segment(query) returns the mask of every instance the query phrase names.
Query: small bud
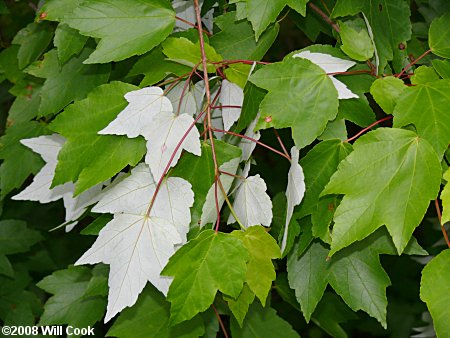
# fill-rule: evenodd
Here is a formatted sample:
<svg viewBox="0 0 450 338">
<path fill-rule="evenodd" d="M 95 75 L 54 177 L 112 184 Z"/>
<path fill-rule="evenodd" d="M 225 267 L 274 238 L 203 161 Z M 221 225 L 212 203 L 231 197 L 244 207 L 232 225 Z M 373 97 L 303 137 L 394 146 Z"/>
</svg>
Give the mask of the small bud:
<svg viewBox="0 0 450 338">
<path fill-rule="evenodd" d="M 272 117 L 270 116 L 266 116 L 264 119 L 265 122 L 268 123 L 272 122 Z"/>
<path fill-rule="evenodd" d="M 330 203 L 329 205 L 328 203 L 328 211 L 330 211 L 334 210 L 334 207 L 335 209 L 334 203 Z"/>
<path fill-rule="evenodd" d="M 46 18 L 48 14 L 46 12 L 42 12 L 39 16 L 40 19 L 42 20 Z"/>
<path fill-rule="evenodd" d="M 398 46 L 398 48 L 401 50 L 403 50 L 407 47 L 402 43 L 401 42 Z"/>
</svg>

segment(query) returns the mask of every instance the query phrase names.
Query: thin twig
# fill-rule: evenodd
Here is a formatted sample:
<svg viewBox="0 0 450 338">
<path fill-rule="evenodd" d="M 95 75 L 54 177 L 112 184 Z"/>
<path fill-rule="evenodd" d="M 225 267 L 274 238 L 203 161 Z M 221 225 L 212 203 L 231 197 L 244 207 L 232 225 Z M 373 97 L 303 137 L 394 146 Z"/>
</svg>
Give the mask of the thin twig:
<svg viewBox="0 0 450 338">
<path fill-rule="evenodd" d="M 344 142 L 348 142 L 352 141 L 360 136 L 364 133 L 369 130 L 376 125 L 385 121 L 392 119 L 394 117 L 391 115 L 377 121 L 373 123 L 367 127 L 363 129 L 358 133 L 352 137 L 344 141 Z"/>
<path fill-rule="evenodd" d="M 326 21 L 338 34 L 340 31 L 339 26 L 334 22 L 330 19 L 330 17 L 314 4 L 311 2 L 308 3 L 308 4 L 311 9 L 313 10 L 322 17 L 324 21 Z"/>
<path fill-rule="evenodd" d="M 222 321 L 220 316 L 216 308 L 215 307 L 213 303 L 211 306 L 213 310 L 214 311 L 217 318 L 220 326 L 225 337 L 225 338 L 229 338 L 225 327 L 223 321 Z"/>
<path fill-rule="evenodd" d="M 197 29 L 198 29 L 197 25 L 194 24 L 184 19 L 177 16 L 175 16 L 175 20 L 176 19 L 188 25 Z M 202 29 L 202 33 L 203 31 L 207 36 L 211 36 L 212 35 L 211 33 L 207 31 Z"/>
<path fill-rule="evenodd" d="M 403 70 L 396 76 L 399 78 L 411 67 L 427 55 L 431 52 L 431 49 L 429 49 L 421 55 L 416 59 L 403 68 Z"/>
<path fill-rule="evenodd" d="M 249 137 L 245 135 L 240 134 L 229 131 L 224 130 L 215 128 L 212 128 L 213 131 L 220 132 L 235 136 L 249 140 L 272 151 L 277 154 L 291 161 L 291 157 L 273 148 L 268 145 L 253 138 Z"/>
<path fill-rule="evenodd" d="M 441 229 L 442 232 L 447 245 L 450 249 L 450 241 L 448 235 L 444 226 L 442 223 L 442 219 L 441 212 L 438 201 L 438 199 L 436 199 L 435 202 L 435 209 L 436 207 L 437 214 Z"/>
<path fill-rule="evenodd" d="M 289 157 L 290 156 L 283 142 L 282 141 L 280 136 L 279 135 L 279 134 L 276 129 L 273 129 L 275 135 L 279 143 L 282 148 L 284 153 Z"/>
</svg>

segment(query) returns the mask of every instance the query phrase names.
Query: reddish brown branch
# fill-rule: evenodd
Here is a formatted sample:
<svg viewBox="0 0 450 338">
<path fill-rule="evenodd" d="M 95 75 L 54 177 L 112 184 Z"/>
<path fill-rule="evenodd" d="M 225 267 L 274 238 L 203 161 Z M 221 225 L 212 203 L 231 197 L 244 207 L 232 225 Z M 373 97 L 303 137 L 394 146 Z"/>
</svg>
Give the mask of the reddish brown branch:
<svg viewBox="0 0 450 338">
<path fill-rule="evenodd" d="M 435 201 L 435 206 L 439 222 L 445 241 L 448 247 L 450 248 L 450 241 L 448 235 L 444 226 L 442 223 L 442 217 L 440 208 L 439 203 L 437 198 Z"/>
<path fill-rule="evenodd" d="M 377 121 L 373 123 L 367 127 L 363 129 L 358 133 L 352 137 L 344 141 L 344 142 L 348 142 L 352 141 L 360 136 L 364 133 L 369 130 L 373 127 L 385 121 L 392 119 L 394 117 L 391 115 Z"/>
<path fill-rule="evenodd" d="M 405 67 L 404 68 L 397 76 L 399 78 L 410 68 L 415 64 L 422 59 L 431 52 L 431 49 L 429 49 L 421 55 L 416 59 L 410 63 Z"/>
<path fill-rule="evenodd" d="M 311 1 L 310 3 L 309 1 L 308 6 L 319 15 L 321 16 L 324 21 L 326 21 L 338 34 L 340 31 L 339 26 L 334 22 L 330 19 L 330 17 L 314 4 Z"/>
<path fill-rule="evenodd" d="M 220 315 L 214 305 L 213 303 L 211 306 L 218 320 L 220 326 L 225 337 L 225 338 L 229 338 L 228 334 L 227 333 L 226 329 L 222 320 L 221 319 Z"/>
<path fill-rule="evenodd" d="M 176 19 L 188 25 L 197 29 L 198 29 L 198 26 L 184 19 L 177 16 L 175 16 L 175 20 Z M 207 31 L 202 29 L 202 32 L 206 34 L 207 36 L 211 36 L 212 35 L 211 33 Z"/>
</svg>

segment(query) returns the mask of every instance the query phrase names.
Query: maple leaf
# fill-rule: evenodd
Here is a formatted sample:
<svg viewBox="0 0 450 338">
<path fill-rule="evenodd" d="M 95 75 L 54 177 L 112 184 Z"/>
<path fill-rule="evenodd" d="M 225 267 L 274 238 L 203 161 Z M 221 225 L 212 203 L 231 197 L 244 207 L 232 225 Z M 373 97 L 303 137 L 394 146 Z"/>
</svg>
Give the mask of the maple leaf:
<svg viewBox="0 0 450 338">
<path fill-rule="evenodd" d="M 401 129 L 380 128 L 363 136 L 354 143 L 354 151 L 340 163 L 337 171 L 331 178 L 321 195 L 332 194 L 344 194 L 345 196 L 335 212 L 330 255 L 358 240 L 365 238 L 384 224 L 389 231 L 399 254 L 404 250 L 414 230 L 423 218 L 431 199 L 435 199 L 439 190 L 441 174 L 441 168 L 437 154 L 426 140 L 420 138 L 413 132 Z"/>
<path fill-rule="evenodd" d="M 241 292 L 246 274 L 246 262 L 248 258 L 248 251 L 241 240 L 229 234 L 223 233 L 217 233 L 212 230 L 205 230 L 196 238 L 187 243 L 172 256 L 163 271 L 162 275 L 174 276 L 167 298 L 171 303 L 171 323 L 175 324 L 192 318 L 199 312 L 204 311 L 213 303 L 216 292 L 220 291 L 229 296 L 236 298 Z"/>
<path fill-rule="evenodd" d="M 148 140 L 147 145 L 147 153 L 144 161 L 150 166 L 153 175 L 155 179 L 159 179 L 164 173 L 166 167 L 171 159 L 170 167 L 173 167 L 178 161 L 181 155 L 183 149 L 198 156 L 201 156 L 200 135 L 195 125 L 190 131 L 177 151 L 175 152 L 177 146 L 180 141 L 182 136 L 195 124 L 194 119 L 191 115 L 183 114 L 177 116 L 174 114 L 163 113 L 154 117 L 152 126 L 145 132 L 144 137 Z"/>
<path fill-rule="evenodd" d="M 267 187 L 263 179 L 258 175 L 247 177 L 249 168 L 246 171 L 244 168 L 244 178 L 240 183 L 234 194 L 235 196 L 233 207 L 237 217 L 244 227 L 249 227 L 253 225 L 259 225 L 270 226 L 272 219 L 272 202 L 266 191 Z M 236 221 L 231 213 L 227 223 L 230 224 Z"/>
<path fill-rule="evenodd" d="M 58 154 L 64 144 L 65 139 L 58 134 L 48 135 L 22 140 L 20 142 L 40 155 L 46 163 L 34 178 L 32 183 L 24 190 L 18 194 L 12 197 L 12 199 L 37 201 L 41 203 L 48 203 L 63 198 L 66 214 L 65 219 L 66 231 L 70 231 L 77 223 L 75 220 L 83 214 L 88 206 L 96 202 L 99 193 L 103 184 L 99 184 L 87 190 L 74 198 L 73 195 L 75 188 L 74 184 L 70 182 L 50 188 L 55 174 Z"/>
<path fill-rule="evenodd" d="M 239 149 L 240 147 L 242 151 L 241 160 L 244 161 L 248 161 L 256 146 L 255 142 L 251 140 L 243 138 L 239 144 Z M 259 140 L 262 134 L 258 131 L 254 131 L 255 128 L 259 118 L 259 114 L 250 124 L 247 128 L 247 129 L 244 135 L 255 140 Z"/>
<path fill-rule="evenodd" d="M 139 136 L 143 136 L 147 141 L 147 154 L 144 160 L 149 166 L 156 181 L 164 174 L 164 170 L 171 159 L 170 167 L 175 166 L 181 154 L 181 151 L 184 149 L 199 156 L 201 153 L 201 149 L 198 131 L 195 126 L 193 117 L 188 114 L 175 115 L 170 101 L 164 94 L 161 88 L 157 87 L 149 87 L 138 90 L 129 92 L 124 96 L 129 103 L 129 105 L 119 113 L 116 119 L 111 122 L 108 126 L 99 132 L 99 134 L 105 134 L 126 135 L 131 138 Z M 174 151 L 185 133 L 188 134 L 176 152 Z"/>
<path fill-rule="evenodd" d="M 327 73 L 335 73 L 344 72 L 355 65 L 356 63 L 352 61 L 340 59 L 327 54 L 319 53 L 312 53 L 309 51 L 303 51 L 292 56 L 294 57 L 306 59 L 314 63 L 323 69 Z M 344 99 L 359 98 L 359 96 L 350 91 L 344 83 L 338 80 L 331 75 L 328 75 L 332 81 L 335 87 L 338 92 L 338 99 Z"/>
<path fill-rule="evenodd" d="M 140 164 L 131 171 L 131 175 L 111 185 L 103 193 L 98 203 L 92 211 L 114 213 L 114 218 L 100 232 L 96 241 L 88 251 L 78 260 L 75 264 L 92 264 L 103 262 L 110 265 L 109 290 L 106 322 L 127 306 L 133 306 L 148 280 L 165 295 L 172 279 L 160 276 L 161 271 L 176 250 L 176 246 L 186 241 L 186 234 L 189 230 L 190 216 L 190 208 L 193 204 L 194 198 L 190 183 L 180 178 L 169 178 L 164 181 L 157 196 L 153 197 L 157 188 L 147 164 Z M 155 200 L 149 212 L 149 204 L 151 199 Z"/>
<path fill-rule="evenodd" d="M 293 214 L 294 207 L 299 204 L 303 198 L 305 191 L 304 174 L 302 168 L 299 163 L 299 151 L 295 146 L 291 148 L 291 166 L 288 175 L 288 183 L 286 192 L 287 202 L 287 214 L 284 228 L 284 232 L 282 241 L 281 246 L 281 252 L 284 253 L 287 245 L 288 236 L 289 228 L 289 224 Z"/>
<path fill-rule="evenodd" d="M 153 117 L 160 113 L 172 113 L 173 111 L 172 105 L 169 99 L 163 95 L 163 90 L 158 87 L 152 86 L 129 92 L 124 97 L 129 103 L 127 107 L 118 114 L 117 118 L 112 121 L 107 127 L 98 132 L 101 134 L 127 135 L 130 139 L 140 135 L 144 135 L 145 131 L 151 127 L 153 122 Z"/>
</svg>

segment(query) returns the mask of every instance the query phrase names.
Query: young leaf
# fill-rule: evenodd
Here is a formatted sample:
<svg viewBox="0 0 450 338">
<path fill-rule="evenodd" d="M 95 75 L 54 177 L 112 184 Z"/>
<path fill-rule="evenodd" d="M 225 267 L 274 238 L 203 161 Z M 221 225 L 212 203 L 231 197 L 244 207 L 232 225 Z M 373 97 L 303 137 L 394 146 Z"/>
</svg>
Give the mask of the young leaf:
<svg viewBox="0 0 450 338">
<path fill-rule="evenodd" d="M 450 58 L 450 42 L 449 44 L 450 36 L 450 13 L 447 13 L 442 16 L 436 19 L 431 23 L 429 31 L 429 44 L 431 51 L 435 54 L 444 58 Z"/>
<path fill-rule="evenodd" d="M 173 326 L 169 326 L 170 306 L 159 291 L 148 285 L 141 294 L 135 305 L 131 308 L 127 308 L 122 311 L 120 315 L 106 334 L 107 337 L 128 338 L 153 338 L 198 337 L 202 336 L 205 332 L 204 324 L 200 318 L 196 317 L 189 321 Z"/>
<path fill-rule="evenodd" d="M 394 117 L 394 127 L 402 127 L 412 123 L 416 128 L 419 136 L 427 140 L 433 147 L 439 156 L 439 158 L 442 158 L 450 142 L 450 115 L 447 110 L 450 104 L 450 93 L 448 90 L 450 83 L 449 79 L 437 81 L 426 83 L 407 88 L 399 99 L 393 113 Z M 426 110 L 427 114 L 422 113 Z"/>
<path fill-rule="evenodd" d="M 374 47 L 372 42 L 366 29 L 366 25 L 362 19 L 359 18 L 352 21 L 344 21 L 339 24 L 340 32 L 340 36 L 342 40 L 342 45 L 340 48 L 349 56 L 353 59 L 360 61 L 365 61 L 369 59 L 373 56 L 374 52 Z"/>
<path fill-rule="evenodd" d="M 338 0 L 332 12 L 332 17 L 342 17 L 350 15 L 355 15 L 362 12 L 373 30 L 373 34 L 375 45 L 375 52 L 379 57 L 378 72 L 383 72 L 388 60 L 393 60 L 394 50 L 398 50 L 398 45 L 403 42 L 411 40 L 411 25 L 409 4 L 403 0 L 378 0 L 374 1 L 358 0 Z"/>
<path fill-rule="evenodd" d="M 131 85 L 119 82 L 114 82 L 98 87 L 91 92 L 86 99 L 77 102 L 69 106 L 51 123 L 50 128 L 68 139 L 58 155 L 58 161 L 53 182 L 53 186 L 70 181 L 76 182 L 75 189 L 76 194 L 80 193 L 94 185 L 109 179 L 128 165 L 136 165 L 141 159 L 145 152 L 144 140 L 140 138 L 136 139 L 129 139 L 123 136 L 103 135 L 97 135 L 98 131 L 104 128 L 126 105 L 123 95 L 137 88 Z"/>
<path fill-rule="evenodd" d="M 242 241 L 229 234 L 221 233 L 216 233 L 212 230 L 205 230 L 196 238 L 192 240 L 182 247 L 170 258 L 169 262 L 160 274 L 174 277 L 167 298 L 171 303 L 171 323 L 175 324 L 192 318 L 198 313 L 204 311 L 213 303 L 217 290 L 234 298 L 238 297 L 242 289 L 246 274 L 246 264 L 249 254 Z"/>
<path fill-rule="evenodd" d="M 41 91 L 41 101 L 39 111 L 39 117 L 57 113 L 67 105 L 73 101 L 83 99 L 91 90 L 108 81 L 110 70 L 110 65 L 84 65 L 83 62 L 92 49 L 86 47 L 79 55 L 72 58 L 61 67 L 58 57 L 56 49 L 53 49 L 44 55 L 43 61 L 37 61 L 27 68 L 27 72 L 32 75 L 46 79 Z"/>
<path fill-rule="evenodd" d="M 250 289 L 247 284 L 244 284 L 242 291 L 236 299 L 229 297 L 224 296 L 224 298 L 227 302 L 228 306 L 236 319 L 240 327 L 242 327 L 244 319 L 248 312 L 250 306 L 253 302 L 255 298 L 255 294 Z"/>
<path fill-rule="evenodd" d="M 402 80 L 396 77 L 392 76 L 386 76 L 388 77 L 377 78 L 373 83 L 370 89 L 370 92 L 377 103 L 384 111 L 385 113 L 389 114 L 393 113 L 397 103 L 402 97 L 403 93 L 407 87 Z"/>
<path fill-rule="evenodd" d="M 44 325 L 67 324 L 77 327 L 86 327 L 92 325 L 101 319 L 103 315 L 106 303 L 104 296 L 104 291 L 106 291 L 106 277 L 102 276 L 95 276 L 91 270 L 85 267 L 78 267 L 70 266 L 69 269 L 56 271 L 51 275 L 46 277 L 37 284 L 40 288 L 54 295 L 46 302 L 39 324 Z M 95 279 L 103 285 L 98 292 L 88 294 L 90 283 Z"/>
<path fill-rule="evenodd" d="M 448 169 L 444 174 L 443 178 L 447 181 L 447 183 L 441 193 L 440 197 L 442 201 L 443 209 L 442 215 L 441 224 L 445 224 L 446 222 L 450 222 L 450 173 L 450 169 Z"/>
<path fill-rule="evenodd" d="M 272 219 L 272 202 L 266 192 L 267 187 L 264 181 L 259 175 L 254 175 L 256 176 L 247 177 L 243 179 L 236 191 L 233 206 L 235 212 L 239 220 L 245 228 L 254 225 L 259 225 L 270 226 Z M 227 223 L 230 224 L 236 221 L 231 213 Z"/>
<path fill-rule="evenodd" d="M 253 226 L 244 231 L 237 230 L 232 232 L 231 234 L 242 240 L 248 250 L 250 257 L 247 263 L 247 267 L 246 282 L 251 291 L 258 297 L 263 305 L 266 303 L 266 299 L 268 295 L 276 275 L 273 264 L 271 260 L 274 259 L 281 258 L 281 253 L 277 243 L 272 236 L 270 236 L 264 228 L 260 226 Z"/>
<path fill-rule="evenodd" d="M 381 128 L 362 137 L 354 144 L 354 151 L 339 165 L 338 170 L 331 178 L 322 195 L 333 193 L 345 195 L 335 213 L 330 256 L 339 250 L 356 241 L 363 239 L 383 225 L 387 227 L 399 254 L 404 250 L 414 230 L 423 218 L 430 200 L 435 198 L 439 190 L 441 171 L 438 157 L 428 142 L 420 138 L 415 133 L 406 130 Z"/>
<path fill-rule="evenodd" d="M 241 109 L 243 102 L 244 98 L 244 94 L 242 88 L 226 79 L 222 81 L 222 86 L 220 96 L 220 100 L 222 107 L 222 114 L 224 126 L 224 130 L 229 130 L 234 123 L 239 119 L 241 113 Z M 230 107 L 235 106 L 237 107 Z"/>
<path fill-rule="evenodd" d="M 338 107 L 338 95 L 332 81 L 320 67 L 305 59 L 289 58 L 281 62 L 267 65 L 253 74 L 249 80 L 257 86 L 269 91 L 261 103 L 260 108 L 261 116 L 257 128 L 264 129 L 272 127 L 279 128 L 291 127 L 293 138 L 297 148 L 301 149 L 310 143 L 323 132 L 329 120 L 333 120 L 336 116 Z"/>
<path fill-rule="evenodd" d="M 291 147 L 291 166 L 288 175 L 288 183 L 286 191 L 287 205 L 287 214 L 284 228 L 284 232 L 281 247 L 281 251 L 284 255 L 287 244 L 289 232 L 289 224 L 291 220 L 293 213 L 294 207 L 299 204 L 303 198 L 305 191 L 305 187 L 303 170 L 299 163 L 299 150 L 295 147 Z"/>
<path fill-rule="evenodd" d="M 420 291 L 420 297 L 427 305 L 433 319 L 433 322 L 437 337 L 449 337 L 448 324 L 448 319 L 450 316 L 450 273 L 448 267 L 450 263 L 450 250 L 447 249 L 441 252 L 428 263 L 422 271 L 422 275 Z"/>
<path fill-rule="evenodd" d="M 112 61 L 119 61 L 135 55 L 140 55 L 150 50 L 164 40 L 172 31 L 175 21 L 175 14 L 169 3 L 163 0 L 148 0 L 131 3 L 125 0 L 104 1 L 96 0 L 86 0 L 77 6 L 72 13 L 67 13 L 61 21 L 80 31 L 81 34 L 101 39 L 96 49 L 84 63 L 106 63 Z"/>
<path fill-rule="evenodd" d="M 320 67 L 327 73 L 345 72 L 356 64 L 355 62 L 337 58 L 330 55 L 325 54 L 321 53 L 312 53 L 309 51 L 303 51 L 294 55 L 291 57 L 297 58 L 301 58 L 306 59 L 312 62 Z M 331 75 L 329 75 L 338 93 L 338 99 L 344 99 L 359 98 L 359 96 L 350 91 L 344 83 L 336 79 Z"/>
<path fill-rule="evenodd" d="M 289 323 L 277 315 L 276 311 L 271 307 L 267 305 L 264 309 L 258 302 L 254 302 L 252 306 L 251 306 L 243 324 L 242 328 L 238 326 L 236 322 L 232 320 L 231 323 L 231 333 L 233 338 L 267 337 L 276 338 L 298 338 L 300 337 L 293 329 Z"/>
</svg>

